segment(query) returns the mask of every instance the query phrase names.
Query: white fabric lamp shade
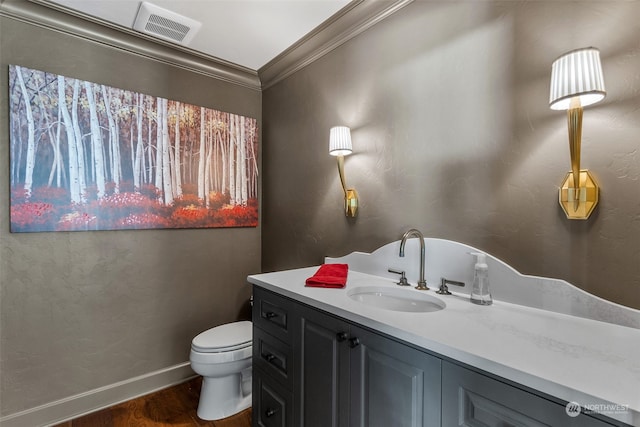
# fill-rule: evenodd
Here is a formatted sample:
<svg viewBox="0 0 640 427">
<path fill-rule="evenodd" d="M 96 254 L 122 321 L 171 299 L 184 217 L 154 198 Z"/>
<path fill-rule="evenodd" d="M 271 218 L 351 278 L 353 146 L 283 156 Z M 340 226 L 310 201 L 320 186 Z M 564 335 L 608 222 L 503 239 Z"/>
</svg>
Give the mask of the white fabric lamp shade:
<svg viewBox="0 0 640 427">
<path fill-rule="evenodd" d="M 345 126 L 337 126 L 330 129 L 330 139 L 329 154 L 335 156 L 344 155 L 348 155 L 352 153 L 352 144 L 350 132 L 350 128 Z"/>
<path fill-rule="evenodd" d="M 552 67 L 549 104 L 552 110 L 567 110 L 572 107 L 572 98 L 578 98 L 580 107 L 584 107 L 598 102 L 606 96 L 599 49 L 593 47 L 589 47 L 571 51 L 561 56 L 553 62 Z"/>
</svg>

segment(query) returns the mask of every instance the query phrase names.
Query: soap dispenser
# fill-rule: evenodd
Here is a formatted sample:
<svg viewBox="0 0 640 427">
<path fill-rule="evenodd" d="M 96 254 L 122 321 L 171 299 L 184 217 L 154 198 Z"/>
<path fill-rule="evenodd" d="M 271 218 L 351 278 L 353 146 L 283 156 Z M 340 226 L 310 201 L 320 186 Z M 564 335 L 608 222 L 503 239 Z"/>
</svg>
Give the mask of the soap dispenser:
<svg viewBox="0 0 640 427">
<path fill-rule="evenodd" d="M 476 263 L 474 269 L 474 279 L 470 299 L 472 303 L 483 305 L 492 305 L 492 299 L 489 288 L 488 266 L 486 262 L 486 254 L 477 252 L 474 252 L 469 254 L 476 256 Z"/>
</svg>

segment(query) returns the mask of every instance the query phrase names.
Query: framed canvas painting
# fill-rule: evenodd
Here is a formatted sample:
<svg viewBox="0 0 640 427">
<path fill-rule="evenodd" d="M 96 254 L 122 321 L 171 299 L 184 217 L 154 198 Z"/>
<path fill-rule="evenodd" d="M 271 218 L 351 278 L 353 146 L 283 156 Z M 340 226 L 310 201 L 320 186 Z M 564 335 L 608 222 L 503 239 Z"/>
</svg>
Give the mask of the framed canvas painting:
<svg viewBox="0 0 640 427">
<path fill-rule="evenodd" d="M 258 222 L 258 132 L 256 119 L 120 89 L 11 64 L 9 71 L 10 99 L 10 150 L 11 232 L 179 228 L 256 227 Z"/>
</svg>

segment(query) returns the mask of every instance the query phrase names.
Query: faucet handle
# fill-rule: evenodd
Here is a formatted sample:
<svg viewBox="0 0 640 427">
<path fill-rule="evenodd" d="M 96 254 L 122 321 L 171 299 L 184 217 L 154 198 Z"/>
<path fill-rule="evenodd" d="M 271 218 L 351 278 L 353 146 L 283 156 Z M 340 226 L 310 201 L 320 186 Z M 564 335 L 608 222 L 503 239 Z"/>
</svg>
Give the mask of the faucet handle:
<svg viewBox="0 0 640 427">
<path fill-rule="evenodd" d="M 455 281 L 447 279 L 443 277 L 441 277 L 441 282 L 440 287 L 438 291 L 436 291 L 437 294 L 446 295 L 451 295 L 451 293 L 448 289 L 448 284 L 464 287 L 465 283 L 463 282 Z"/>
<path fill-rule="evenodd" d="M 402 286 L 408 286 L 409 284 L 405 274 L 405 271 L 401 271 L 390 268 L 389 267 L 388 271 L 395 274 L 399 274 L 401 276 L 399 281 L 397 284 L 397 285 Z"/>
</svg>

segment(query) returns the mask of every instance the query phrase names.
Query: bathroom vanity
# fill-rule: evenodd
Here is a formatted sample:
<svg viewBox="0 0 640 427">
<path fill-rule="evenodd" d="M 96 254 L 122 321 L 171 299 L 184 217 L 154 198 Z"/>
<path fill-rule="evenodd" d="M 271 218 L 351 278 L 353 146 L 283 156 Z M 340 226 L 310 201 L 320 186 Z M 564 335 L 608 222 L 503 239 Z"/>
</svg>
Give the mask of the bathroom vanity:
<svg viewBox="0 0 640 427">
<path fill-rule="evenodd" d="M 413 426 L 578 426 L 582 427 L 640 425 L 640 330 L 635 326 L 637 311 L 620 307 L 622 314 L 611 313 L 619 308 L 603 301 L 588 303 L 594 316 L 609 316 L 623 325 L 502 301 L 500 296 L 514 298 L 518 291 L 501 292 L 502 283 L 495 285 L 493 306 L 471 305 L 468 294 L 467 262 L 454 267 L 452 261 L 467 259 L 468 246 L 427 238 L 427 250 L 448 252 L 447 261 L 427 263 L 429 291 L 401 288 L 384 271 L 390 267 L 406 271 L 410 282 L 417 276 L 412 259 L 396 261 L 397 241 L 371 254 L 355 253 L 343 258 L 326 258 L 326 262 L 348 262 L 350 269 L 345 289 L 309 288 L 303 284 L 319 267 L 313 267 L 249 276 L 248 281 L 254 285 L 253 402 L 253 426 L 327 427 L 334 426 L 388 427 Z M 413 301 L 436 298 L 442 305 L 432 309 L 382 306 L 357 298 L 358 290 L 374 288 L 377 295 L 401 293 Z M 452 295 L 435 295 L 435 275 L 446 273 L 467 284 Z M 513 288 L 532 279 L 507 268 L 500 273 L 500 261 L 490 257 L 489 267 L 494 270 L 494 281 L 509 280 Z M 593 309 L 602 303 L 607 309 Z"/>
</svg>

